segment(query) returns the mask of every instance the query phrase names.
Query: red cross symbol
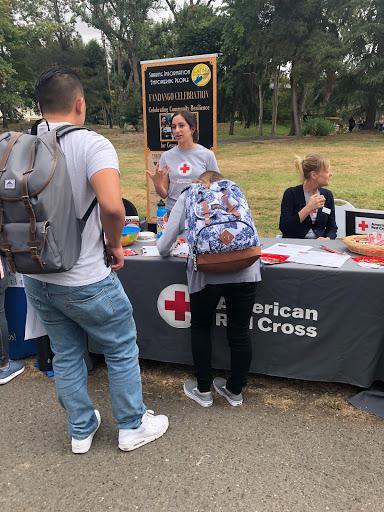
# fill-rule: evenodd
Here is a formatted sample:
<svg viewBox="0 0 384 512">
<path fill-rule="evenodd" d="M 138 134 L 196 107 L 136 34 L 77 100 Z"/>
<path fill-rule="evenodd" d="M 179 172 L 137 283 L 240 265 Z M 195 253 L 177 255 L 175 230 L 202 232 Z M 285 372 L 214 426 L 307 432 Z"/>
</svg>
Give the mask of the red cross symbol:
<svg viewBox="0 0 384 512">
<path fill-rule="evenodd" d="M 184 291 L 175 291 L 175 300 L 173 301 L 169 300 L 165 300 L 165 310 L 174 311 L 175 313 L 175 320 L 185 321 L 186 318 L 185 315 L 186 312 L 190 312 L 190 302 L 185 301 L 186 295 Z"/>
<path fill-rule="evenodd" d="M 370 226 L 363 220 L 359 225 L 358 223 L 358 227 L 360 227 L 363 232 Z"/>
<path fill-rule="evenodd" d="M 180 167 L 180 171 L 184 174 L 186 174 L 190 171 L 190 167 L 185 163 Z"/>
</svg>

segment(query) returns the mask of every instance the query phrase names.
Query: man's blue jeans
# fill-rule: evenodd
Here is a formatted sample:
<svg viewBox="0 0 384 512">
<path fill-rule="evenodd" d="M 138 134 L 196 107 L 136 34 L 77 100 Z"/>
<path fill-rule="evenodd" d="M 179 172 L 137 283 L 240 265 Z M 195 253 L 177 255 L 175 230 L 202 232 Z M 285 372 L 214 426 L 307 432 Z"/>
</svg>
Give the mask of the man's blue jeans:
<svg viewBox="0 0 384 512">
<path fill-rule="evenodd" d="M 104 354 L 108 370 L 110 392 L 114 416 L 120 429 L 137 428 L 141 423 L 141 418 L 145 411 L 143 402 L 135 323 L 133 317 L 132 307 L 116 274 L 112 272 L 108 277 L 99 282 L 90 285 L 74 287 L 49 284 L 26 276 L 24 280 L 26 292 L 46 328 L 54 354 L 53 363 L 57 396 L 60 403 L 68 413 L 68 429 L 71 436 L 77 439 L 84 439 L 93 432 L 97 424 L 94 408 L 87 391 L 87 371 L 83 356 L 87 346 L 87 335 L 97 342 Z"/>
</svg>

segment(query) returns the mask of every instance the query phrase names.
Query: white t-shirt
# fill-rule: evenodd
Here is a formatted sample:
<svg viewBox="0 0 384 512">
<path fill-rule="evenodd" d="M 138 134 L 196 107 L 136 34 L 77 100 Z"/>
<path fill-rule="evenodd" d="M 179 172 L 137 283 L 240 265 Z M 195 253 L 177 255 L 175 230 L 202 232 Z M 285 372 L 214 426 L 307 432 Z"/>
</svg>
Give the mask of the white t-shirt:
<svg viewBox="0 0 384 512">
<path fill-rule="evenodd" d="M 202 174 L 206 171 L 219 171 L 214 152 L 197 143 L 193 149 L 183 150 L 178 145 L 163 153 L 159 162 L 160 169 L 167 165 L 169 168 L 169 179 L 170 181 L 168 195 L 166 202 L 167 209 L 171 210 L 183 190 L 187 187 Z"/>
<path fill-rule="evenodd" d="M 111 168 L 119 172 L 118 158 L 112 143 L 102 136 L 92 131 L 80 130 L 71 133 L 62 137 L 59 141 L 61 148 L 65 154 L 68 172 L 71 182 L 77 218 L 82 218 L 93 201 L 95 194 L 89 182 L 90 178 L 99 171 L 106 168 Z M 29 277 L 49 283 L 66 286 L 81 286 L 95 283 L 107 277 L 112 270 L 104 264 L 104 249 L 101 237 L 101 224 L 99 216 L 99 209 L 98 204 L 93 210 L 85 225 L 82 235 L 82 243 L 80 256 L 73 268 L 68 271 L 60 273 L 30 275 Z M 38 128 L 39 135 L 47 130 L 46 123 L 41 123 Z M 69 123 L 49 123 L 50 130 Z"/>
</svg>

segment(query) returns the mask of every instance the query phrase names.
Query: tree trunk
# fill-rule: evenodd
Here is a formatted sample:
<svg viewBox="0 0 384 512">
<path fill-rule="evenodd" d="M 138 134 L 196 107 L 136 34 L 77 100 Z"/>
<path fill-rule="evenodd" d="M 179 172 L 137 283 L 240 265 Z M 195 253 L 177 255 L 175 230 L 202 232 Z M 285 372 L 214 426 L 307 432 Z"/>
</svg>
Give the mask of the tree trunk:
<svg viewBox="0 0 384 512">
<path fill-rule="evenodd" d="M 298 114 L 300 126 L 300 133 L 302 133 L 303 121 L 303 116 L 305 109 L 305 105 L 307 93 L 307 89 L 305 85 L 304 84 L 300 90 L 299 89 L 298 100 Z"/>
<path fill-rule="evenodd" d="M 376 98 L 373 94 L 369 94 L 368 99 L 368 104 L 366 108 L 366 119 L 365 126 L 364 128 L 368 130 L 373 130 L 375 127 L 376 116 L 377 106 L 377 100 Z"/>
<path fill-rule="evenodd" d="M 234 113 L 235 112 L 231 111 L 230 116 L 230 122 L 229 131 L 229 135 L 234 135 L 234 128 L 235 118 Z"/>
<path fill-rule="evenodd" d="M 134 86 L 138 87 L 140 84 L 140 80 L 138 68 L 138 60 L 136 54 L 131 54 L 130 58 L 129 59 L 130 64 L 133 75 L 133 80 Z"/>
<path fill-rule="evenodd" d="M 291 90 L 292 115 L 293 117 L 293 135 L 300 136 L 302 135 L 300 123 L 299 112 L 298 102 L 297 85 L 296 81 L 293 77 L 291 72 L 290 78 Z"/>
<path fill-rule="evenodd" d="M 275 136 L 276 134 L 277 123 L 278 103 L 278 98 L 279 78 L 280 66 L 278 66 L 278 67 L 275 74 L 273 82 L 274 88 L 273 86 L 272 103 L 272 120 L 271 135 Z"/>
<path fill-rule="evenodd" d="M 102 35 L 102 41 L 104 50 L 105 60 L 105 65 L 107 82 L 108 92 L 108 105 L 105 106 L 105 112 L 107 116 L 109 125 L 111 129 L 113 128 L 112 107 L 112 95 L 111 91 L 110 74 L 108 63 L 106 44 L 105 38 L 105 34 L 103 32 Z"/>
<path fill-rule="evenodd" d="M 327 71 L 326 76 L 326 81 L 324 99 L 324 101 L 327 105 L 329 102 L 336 85 L 337 76 L 335 71 Z"/>
<path fill-rule="evenodd" d="M 259 130 L 259 136 L 263 136 L 263 120 L 264 100 L 264 96 L 263 87 L 261 83 L 258 86 L 259 106 L 258 126 Z"/>
<path fill-rule="evenodd" d="M 124 104 L 123 78 L 124 74 L 122 62 L 122 53 L 120 40 L 117 45 L 117 101 L 117 105 L 115 105 L 116 109 L 117 117 L 117 121 L 120 128 L 124 128 L 124 120 L 121 112 L 121 108 Z"/>
</svg>

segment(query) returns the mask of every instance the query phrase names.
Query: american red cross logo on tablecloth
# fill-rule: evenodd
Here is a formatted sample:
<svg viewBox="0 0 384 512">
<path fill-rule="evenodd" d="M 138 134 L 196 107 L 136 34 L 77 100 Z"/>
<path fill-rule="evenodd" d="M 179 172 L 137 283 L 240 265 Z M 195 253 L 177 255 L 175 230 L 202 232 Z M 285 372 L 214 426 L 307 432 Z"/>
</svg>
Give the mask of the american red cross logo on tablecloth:
<svg viewBox="0 0 384 512">
<path fill-rule="evenodd" d="M 165 287 L 160 293 L 157 300 L 157 305 L 158 311 L 162 319 L 171 326 L 177 328 L 186 328 L 190 327 L 190 320 L 191 316 L 190 309 L 190 303 L 188 289 L 185 284 L 175 284 Z"/>
<path fill-rule="evenodd" d="M 364 221 L 366 220 L 362 220 L 360 224 L 358 224 L 358 226 L 363 232 L 370 226 Z"/>
<path fill-rule="evenodd" d="M 187 176 L 187 175 L 191 174 L 192 170 L 192 166 L 191 164 L 187 162 L 183 162 L 178 168 L 178 172 L 183 176 Z"/>
<path fill-rule="evenodd" d="M 190 302 L 186 302 L 186 296 L 185 292 L 181 291 L 175 291 L 175 300 L 165 300 L 165 310 L 169 310 L 174 311 L 175 315 L 175 320 L 180 320 L 185 321 L 186 317 L 186 312 L 190 312 Z"/>
</svg>

